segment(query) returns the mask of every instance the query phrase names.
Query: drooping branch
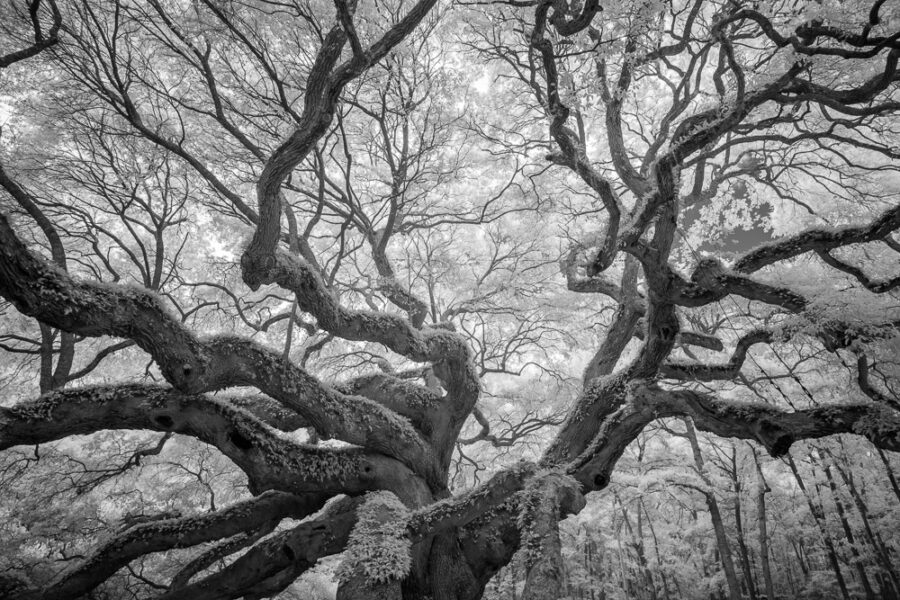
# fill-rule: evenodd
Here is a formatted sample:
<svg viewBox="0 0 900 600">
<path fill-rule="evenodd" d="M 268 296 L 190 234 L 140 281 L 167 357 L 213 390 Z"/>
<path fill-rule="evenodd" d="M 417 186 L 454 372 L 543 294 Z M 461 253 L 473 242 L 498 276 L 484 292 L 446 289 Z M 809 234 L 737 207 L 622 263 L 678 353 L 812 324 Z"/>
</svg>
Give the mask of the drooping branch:
<svg viewBox="0 0 900 600">
<path fill-rule="evenodd" d="M 446 330 L 435 328 L 417 329 L 405 318 L 385 313 L 347 309 L 342 306 L 323 282 L 320 275 L 300 258 L 276 248 L 266 268 L 267 279 L 296 294 L 299 308 L 315 316 L 320 327 L 347 340 L 377 342 L 412 360 L 420 362 L 438 362 L 459 361 L 464 364 L 468 357 L 465 345 L 461 338 Z"/>
<path fill-rule="evenodd" d="M 841 261 L 833 256 L 826 250 L 818 250 L 817 255 L 827 264 L 836 269 L 852 276 L 869 291 L 880 294 L 890 291 L 900 285 L 900 277 L 896 277 L 879 281 L 873 281 L 860 269 L 854 266 Z"/>
<path fill-rule="evenodd" d="M 11 600 L 37 600 L 43 598 L 54 598 L 61 600 L 80 598 L 134 559 L 152 553 L 178 548 L 185 548 L 235 535 L 245 531 L 276 523 L 287 517 L 299 518 L 311 512 L 309 505 L 298 497 L 281 492 L 269 491 L 259 496 L 213 513 L 140 524 L 130 528 L 101 545 L 86 558 L 67 568 L 42 588 L 18 592 Z"/>
<path fill-rule="evenodd" d="M 861 270 L 833 257 L 828 251 L 847 245 L 883 240 L 892 232 L 900 227 L 900 207 L 895 207 L 884 212 L 877 218 L 867 225 L 828 229 L 811 229 L 782 240 L 759 246 L 738 259 L 730 269 L 715 259 L 705 259 L 698 262 L 689 282 L 680 282 L 675 301 L 686 306 L 701 306 L 720 299 L 727 295 L 732 294 L 782 307 L 794 312 L 799 312 L 805 309 L 807 301 L 804 297 L 788 289 L 775 287 L 750 279 L 746 275 L 777 262 L 789 259 L 813 250 L 829 265 L 853 276 L 867 289 L 875 293 L 883 293 L 900 285 L 900 278 L 892 278 L 882 281 L 872 281 Z"/>
<path fill-rule="evenodd" d="M 874 56 L 886 48 L 897 48 L 900 43 L 900 34 L 870 37 L 871 29 L 880 22 L 879 12 L 883 1 L 875 1 L 872 6 L 868 20 L 859 34 L 824 24 L 820 21 L 806 22 L 796 27 L 792 34 L 783 34 L 777 30 L 772 22 L 757 10 L 746 8 L 736 11 L 721 21 L 723 25 L 746 20 L 754 21 L 766 36 L 778 47 L 791 46 L 796 52 L 811 55 L 832 55 L 848 58 L 868 59 Z M 836 41 L 861 50 L 829 46 L 813 45 L 820 38 Z"/>
</svg>

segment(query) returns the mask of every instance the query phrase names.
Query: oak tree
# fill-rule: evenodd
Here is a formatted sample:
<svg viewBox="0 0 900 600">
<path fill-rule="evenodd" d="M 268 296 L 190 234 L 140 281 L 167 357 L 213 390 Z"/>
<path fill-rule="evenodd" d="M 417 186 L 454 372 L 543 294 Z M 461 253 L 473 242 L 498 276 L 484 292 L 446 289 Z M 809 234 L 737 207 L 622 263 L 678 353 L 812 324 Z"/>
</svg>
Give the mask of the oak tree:
<svg viewBox="0 0 900 600">
<path fill-rule="evenodd" d="M 134 517 L 42 580 L 3 579 L 11 598 L 78 598 L 126 569 L 144 584 L 139 595 L 163 598 L 261 598 L 279 593 L 326 556 L 343 552 L 338 598 L 478 599 L 495 573 L 515 558 L 524 567 L 524 598 L 556 598 L 563 574 L 560 520 L 584 507 L 586 494 L 604 489 L 625 450 L 656 422 L 696 443 L 696 431 L 749 441 L 780 457 L 798 441 L 854 433 L 883 451 L 900 451 L 900 411 L 889 361 L 896 331 L 900 213 L 896 192 L 900 13 L 888 2 L 784 2 L 499 0 L 487 3 L 164 0 L 28 0 L 3 6 L 0 84 L 11 108 L 0 181 L 0 294 L 5 300 L 2 350 L 37 362 L 39 396 L 0 407 L 0 448 L 8 451 L 113 429 L 158 432 L 111 472 L 120 473 L 176 438 L 230 460 L 246 476 L 247 496 L 223 504 L 208 457 L 174 464 L 206 487 L 201 511 Z M 772 394 L 747 377 L 755 353 L 792 344 L 813 346 L 819 371 L 851 365 L 838 393 Z M 473 445 L 515 449 L 525 439 L 530 459 L 500 467 L 471 489 L 460 490 Z M 182 558 L 178 571 L 160 582 L 132 566 L 161 552 Z M 694 453 L 703 486 L 712 485 L 699 451 Z M 25 469 L 31 459 L 20 452 L 9 470 Z M 529 435 L 553 431 L 540 448 Z"/>
</svg>

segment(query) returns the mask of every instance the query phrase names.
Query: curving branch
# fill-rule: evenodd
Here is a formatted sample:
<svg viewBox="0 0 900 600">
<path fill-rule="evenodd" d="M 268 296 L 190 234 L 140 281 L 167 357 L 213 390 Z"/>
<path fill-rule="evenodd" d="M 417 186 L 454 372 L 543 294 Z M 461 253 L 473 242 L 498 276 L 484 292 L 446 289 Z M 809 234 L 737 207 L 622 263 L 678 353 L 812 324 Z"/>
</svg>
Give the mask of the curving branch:
<svg viewBox="0 0 900 600">
<path fill-rule="evenodd" d="M 602 176 L 591 164 L 582 141 L 566 124 L 571 111 L 561 100 L 559 76 L 553 46 L 547 36 L 548 12 L 551 7 L 551 2 L 541 2 L 535 10 L 535 23 L 530 36 L 530 48 L 540 56 L 546 81 L 546 90 L 539 99 L 544 104 L 550 118 L 550 133 L 560 149 L 560 153 L 552 153 L 546 157 L 553 163 L 569 167 L 596 193 L 607 212 L 608 222 L 597 253 L 589 263 L 588 276 L 592 277 L 606 270 L 612 263 L 619 248 L 619 227 L 622 210 L 622 204 L 610 181 Z M 585 5 L 586 21 L 579 21 L 578 30 L 587 27 L 593 14 Z M 549 19 L 557 28 L 561 26 L 560 16 L 555 9 L 554 14 Z M 563 25 L 563 31 L 571 29 Z"/>
<path fill-rule="evenodd" d="M 661 376 L 670 378 L 697 381 L 711 381 L 727 379 L 731 379 L 738 376 L 751 346 L 760 343 L 771 343 L 775 337 L 770 331 L 762 330 L 756 330 L 741 337 L 737 342 L 734 351 L 726 364 L 698 364 L 670 361 L 663 364 L 660 369 Z"/>
<path fill-rule="evenodd" d="M 699 261 L 688 283 L 671 273 L 672 280 L 676 284 L 673 291 L 672 300 L 679 305 L 693 307 L 703 306 L 732 294 L 784 308 L 792 312 L 802 312 L 808 304 L 807 298 L 789 289 L 774 286 L 754 280 L 734 270 L 726 268 L 718 259 L 708 258 Z"/>
<path fill-rule="evenodd" d="M 762 245 L 747 253 L 735 262 L 732 269 L 740 273 L 752 273 L 766 266 L 812 251 L 827 251 L 851 244 L 878 241 L 888 237 L 890 233 L 900 228 L 900 205 L 884 211 L 881 215 L 866 225 L 851 226 L 825 229 L 811 229 L 778 241 Z"/>
<path fill-rule="evenodd" d="M 568 466 L 568 471 L 588 490 L 599 489 L 608 484 L 610 474 L 625 448 L 647 424 L 661 417 L 690 416 L 698 429 L 721 436 L 758 441 L 774 456 L 784 455 L 795 441 L 851 433 L 867 437 L 876 447 L 900 452 L 900 412 L 877 403 L 822 406 L 800 410 L 789 411 L 765 404 L 724 401 L 707 394 L 686 390 L 666 390 L 654 385 L 635 383 L 630 388 L 626 401 L 605 419 L 589 447 Z"/>
<path fill-rule="evenodd" d="M 857 382 L 861 390 L 870 398 L 874 401 L 893 408 L 900 411 L 900 403 L 897 399 L 882 392 L 873 386 L 869 378 L 870 369 L 867 357 L 863 352 L 857 350 Z"/>
<path fill-rule="evenodd" d="M 423 385 L 419 385 L 390 373 L 374 373 L 361 376 L 336 385 L 337 390 L 345 394 L 362 396 L 379 404 L 407 419 L 420 431 L 431 440 L 444 433 L 438 430 L 442 416 L 444 401 L 443 395 Z"/>
<path fill-rule="evenodd" d="M 179 569 L 178 573 L 173 577 L 169 586 L 172 590 L 185 587 L 194 576 L 210 567 L 217 562 L 240 551 L 253 544 L 266 535 L 272 532 L 277 523 L 271 521 L 257 529 L 251 530 L 245 529 L 240 533 L 208 549 Z"/>
<path fill-rule="evenodd" d="M 237 407 L 249 413 L 267 425 L 280 431 L 291 432 L 302 428 L 309 427 L 309 422 L 297 413 L 287 408 L 282 404 L 266 396 L 261 395 L 249 396 L 217 395 L 215 399 Z"/>
<path fill-rule="evenodd" d="M 445 499 L 413 512 L 407 521 L 407 529 L 411 540 L 416 543 L 431 535 L 465 526 L 485 514 L 489 513 L 508 500 L 510 496 L 524 488 L 528 481 L 538 473 L 538 467 L 532 463 L 521 462 L 496 474 L 486 482 L 460 495 Z"/>
<path fill-rule="evenodd" d="M 200 395 L 186 395 L 167 388 L 141 385 L 119 385 L 66 390 L 49 393 L 36 400 L 0 409 L 0 450 L 19 445 L 47 443 L 73 435 L 82 435 L 108 429 L 138 429 L 171 432 L 192 436 L 216 447 L 248 475 L 251 491 L 258 493 L 271 488 L 301 494 L 332 495 L 336 493 L 358 493 L 372 489 L 392 489 L 404 498 L 422 496 L 427 493 L 411 484 L 414 478 L 411 472 L 398 461 L 376 453 L 368 453 L 358 448 L 330 449 L 296 443 L 280 437 L 275 432 L 251 415 L 224 402 Z"/>
<path fill-rule="evenodd" d="M 167 519 L 133 526 L 99 546 L 88 557 L 65 569 L 47 585 L 38 589 L 20 590 L 9 600 L 37 600 L 43 598 L 53 598 L 64 600 L 82 597 L 134 559 L 150 553 L 191 546 L 236 535 L 244 531 L 268 526 L 272 527 L 284 518 L 299 518 L 311 512 L 308 503 L 293 495 L 269 490 L 259 496 L 213 513 L 181 518 Z"/>
<path fill-rule="evenodd" d="M 841 261 L 833 256 L 826 250 L 818 250 L 817 255 L 828 265 L 836 269 L 852 276 L 869 291 L 879 294 L 890 291 L 900 285 L 900 277 L 896 277 L 880 281 L 873 281 L 860 269 L 854 266 Z"/>
<path fill-rule="evenodd" d="M 344 86 L 384 57 L 414 29 L 435 4 L 437 0 L 419 0 L 404 17 L 367 49 L 354 52 L 354 56 L 343 64 L 336 66 L 349 33 L 340 25 L 334 26 L 325 37 L 308 78 L 299 128 L 278 147 L 266 163 L 257 183 L 257 197 L 259 204 L 259 220 L 253 237 L 241 259 L 245 283 L 254 290 L 264 283 L 275 283 L 266 269 L 273 260 L 280 237 L 280 192 L 282 184 L 292 171 L 308 154 L 332 122 L 340 95 Z M 340 13 L 344 12 L 348 22 L 352 11 L 348 6 L 338 2 L 340 22 L 345 20 Z"/>
<path fill-rule="evenodd" d="M 110 335 L 129 338 L 153 356 L 168 381 L 182 392 L 195 393 L 235 385 L 252 385 L 299 413 L 323 434 L 399 458 L 438 487 L 443 485 L 431 447 L 411 425 L 380 405 L 362 397 L 346 396 L 321 383 L 302 369 L 278 355 L 246 340 L 224 337 L 204 342 L 199 340 L 164 308 L 160 299 L 150 291 L 138 287 L 79 281 L 29 251 L 13 232 L 5 216 L 0 213 L 0 294 L 12 301 L 21 312 L 66 331 L 91 336 Z M 460 339 L 445 332 L 436 332 L 433 336 L 447 335 L 454 347 L 466 347 Z"/>
<path fill-rule="evenodd" d="M 170 590 L 156 597 L 157 600 L 171 600 L 187 598 L 194 600 L 217 600 L 239 598 L 261 598 L 260 593 L 268 596 L 279 593 L 308 569 L 315 565 L 318 559 L 342 551 L 357 520 L 356 511 L 361 499 L 345 497 L 327 505 L 320 515 L 285 531 L 269 537 L 253 546 L 243 555 L 222 570 L 182 587 Z"/>
<path fill-rule="evenodd" d="M 397 353 L 418 362 L 432 362 L 437 376 L 443 381 L 448 392 L 444 407 L 455 426 L 446 430 L 446 439 L 454 438 L 465 418 L 475 405 L 480 389 L 477 372 L 465 339 L 457 333 L 437 327 L 418 329 L 405 318 L 385 313 L 345 309 L 326 287 L 320 276 L 301 258 L 276 248 L 267 272 L 272 281 L 295 293 L 299 307 L 317 318 L 319 327 L 345 339 L 380 343 Z M 449 447 L 442 443 L 437 446 L 443 448 Z"/>
</svg>

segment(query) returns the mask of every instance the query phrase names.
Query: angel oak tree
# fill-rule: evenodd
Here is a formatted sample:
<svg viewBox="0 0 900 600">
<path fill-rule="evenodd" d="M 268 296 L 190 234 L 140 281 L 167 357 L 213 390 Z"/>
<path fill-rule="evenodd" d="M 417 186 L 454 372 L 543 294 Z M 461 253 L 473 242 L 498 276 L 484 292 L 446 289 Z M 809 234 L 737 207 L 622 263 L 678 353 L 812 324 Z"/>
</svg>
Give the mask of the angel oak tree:
<svg viewBox="0 0 900 600">
<path fill-rule="evenodd" d="M 9 311 L 3 347 L 41 358 L 41 397 L 0 409 L 0 448 L 40 444 L 105 430 L 148 430 L 190 436 L 214 447 L 245 473 L 252 498 L 210 512 L 138 523 L 117 532 L 47 580 L 7 586 L 6 598 L 79 598 L 143 555 L 223 541 L 149 594 L 162 598 L 258 598 L 279 593 L 325 555 L 345 552 L 338 598 L 479 599 L 489 579 L 519 552 L 526 567 L 524 598 L 554 598 L 561 586 L 559 520 L 584 506 L 584 494 L 606 488 L 620 455 L 645 426 L 658 419 L 687 416 L 700 431 L 754 441 L 778 457 L 799 440 L 852 432 L 884 450 L 900 451 L 900 405 L 869 362 L 894 333 L 892 293 L 900 281 L 884 264 L 900 248 L 896 174 L 900 15 L 894 2 L 749 3 L 703 0 L 630 2 L 514 0 L 454 5 L 431 0 L 370 4 L 351 0 L 282 2 L 17 0 L 4 6 L 1 66 L 7 99 L 38 104 L 53 118 L 8 142 L 0 220 L 0 295 L 40 326 L 40 343 L 15 331 L 25 321 Z M 512 445 L 521 432 L 556 422 L 538 418 L 499 435 L 478 397 L 492 373 L 515 373 L 501 347 L 479 338 L 494 322 L 519 323 L 503 334 L 533 363 L 542 343 L 543 313 L 516 314 L 517 306 L 552 285 L 616 310 L 540 460 L 502 469 L 481 486 L 453 495 L 448 480 L 455 449 L 464 441 Z M 745 384 L 741 370 L 753 346 L 799 340 L 818 345 L 836 364 L 852 356 L 858 373 L 840 403 L 737 402 L 724 383 Z M 783 235 L 734 255 L 692 252 L 691 236 L 711 214 L 734 212 L 758 196 L 771 199 L 770 207 L 804 206 L 809 229 L 781 223 Z M 489 269 L 467 301 L 442 305 L 440 230 L 494 242 Z M 519 213 L 536 215 L 569 234 L 560 269 L 523 292 L 525 248 L 500 235 Z M 218 258 L 239 262 L 243 283 L 196 280 L 181 251 L 197 251 L 177 228 L 200 218 Z M 149 355 L 165 382 L 68 386 L 132 345 Z M 306 364 L 315 351 L 336 343 L 362 357 L 372 346 L 391 353 L 359 377 L 328 382 Z M 721 338 L 696 328 L 704 311 L 737 296 L 751 308 Z M 485 69 L 484 102 L 502 102 L 504 114 L 468 110 L 473 100 L 454 55 Z M 231 315 L 236 334 L 204 336 L 204 310 Z M 267 322 L 248 315 L 252 290 L 281 308 Z M 249 339 L 275 323 L 288 330 L 284 350 Z M 882 303 L 882 319 L 856 317 L 875 297 Z M 724 219 L 705 235 L 713 242 L 737 228 Z M 573 313 L 565 327 L 584 331 L 596 318 Z M 315 433 L 309 444 L 278 433 L 305 427 Z M 103 336 L 120 339 L 92 356 L 83 352 Z M 256 388 L 254 396 L 209 395 L 233 387 Z M 464 424 L 474 414 L 481 432 L 461 441 Z M 293 331 L 310 336 L 301 351 L 290 346 Z M 489 286 L 490 269 L 506 269 L 506 280 Z M 797 278 L 795 266 L 828 276 Z M 241 556 L 212 571 L 216 558 Z M 184 291 L 200 287 L 213 296 L 192 296 Z M 707 359 L 727 346 L 728 360 Z M 344 444 L 317 445 L 318 436 Z"/>
</svg>

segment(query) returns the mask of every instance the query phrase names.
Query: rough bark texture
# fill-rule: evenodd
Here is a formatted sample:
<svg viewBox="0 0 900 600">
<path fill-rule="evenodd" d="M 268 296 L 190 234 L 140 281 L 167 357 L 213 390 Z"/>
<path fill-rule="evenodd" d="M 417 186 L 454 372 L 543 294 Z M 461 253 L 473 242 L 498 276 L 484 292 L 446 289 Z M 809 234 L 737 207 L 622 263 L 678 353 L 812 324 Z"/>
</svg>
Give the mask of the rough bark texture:
<svg viewBox="0 0 900 600">
<path fill-rule="evenodd" d="M 832 354 L 881 339 L 894 322 L 862 329 L 836 319 L 816 321 L 811 297 L 763 280 L 762 269 L 813 252 L 831 268 L 855 278 L 868 293 L 881 294 L 897 287 L 897 277 L 876 281 L 830 253 L 849 245 L 886 241 L 900 226 L 900 207 L 890 206 L 866 222 L 828 229 L 812 229 L 748 250 L 727 266 L 720 258 L 700 258 L 685 278 L 672 258 L 685 199 L 682 172 L 701 173 L 690 197 L 716 196 L 698 165 L 775 124 L 758 116 L 807 109 L 880 121 L 899 108 L 894 99 L 900 45 L 897 34 L 870 36 L 882 2 L 874 3 L 862 33 L 836 30 L 815 20 L 782 32 L 759 11 L 697 2 L 674 18 L 664 41 L 646 38 L 639 25 L 617 33 L 625 52 L 615 70 L 598 51 L 593 66 L 605 111 L 605 131 L 596 133 L 610 151 L 610 170 L 592 157 L 565 90 L 565 47 L 586 39 L 600 45 L 605 22 L 598 1 L 514 3 L 525 39 L 519 73 L 543 115 L 554 147 L 547 158 L 552 167 L 570 171 L 582 191 L 596 201 L 585 228 L 597 233 L 574 243 L 562 267 L 570 291 L 605 295 L 619 303 L 612 324 L 583 373 L 583 387 L 539 461 L 504 469 L 475 490 L 453 496 L 448 486 L 452 457 L 464 424 L 476 408 L 482 382 L 466 337 L 428 311 L 429 304 L 402 285 L 388 253 L 388 236 L 401 231 L 396 208 L 404 168 L 395 168 L 387 226 L 358 225 L 370 249 L 385 310 L 350 307 L 313 251 L 285 199 L 304 160 L 316 166 L 323 188 L 326 172 L 317 144 L 335 125 L 346 88 L 393 52 L 434 9 L 436 0 L 419 0 L 379 30 L 366 21 L 366 35 L 357 32 L 356 2 L 336 0 L 334 13 L 308 38 L 318 45 L 306 76 L 299 113 L 283 92 L 284 80 L 266 59 L 270 49 L 216 2 L 199 2 L 257 63 L 279 95 L 273 105 L 291 119 L 291 128 L 270 154 L 238 128 L 210 67 L 212 48 L 185 34 L 160 2 L 150 2 L 146 13 L 115 3 L 110 26 L 101 26 L 88 2 L 61 13 L 54 2 L 31 2 L 33 43 L 0 57 L 0 70 L 39 55 L 68 71 L 134 135 L 180 161 L 254 231 L 240 258 L 243 282 L 252 290 L 271 285 L 287 292 L 294 304 L 284 319 L 344 340 L 377 344 L 416 365 L 417 376 L 408 379 L 387 369 L 333 386 L 317 378 L 289 355 L 236 336 L 205 337 L 174 315 L 158 289 L 158 272 L 145 286 L 102 282 L 69 270 L 58 231 L 28 190 L 0 169 L 0 186 L 43 232 L 54 262 L 26 241 L 26 226 L 0 213 L 0 295 L 42 326 L 44 353 L 40 398 L 0 410 L 0 450 L 110 429 L 150 430 L 192 436 L 214 447 L 247 474 L 254 499 L 207 514 L 134 526 L 103 543 L 46 585 L 15 590 L 11 598 L 81 598 L 137 556 L 219 540 L 221 544 L 185 567 L 158 598 L 255 598 L 278 593 L 326 554 L 348 553 L 337 598 L 477 600 L 490 578 L 519 552 L 526 565 L 524 599 L 553 598 L 563 589 L 559 521 L 584 506 L 584 494 L 604 489 L 625 449 L 653 420 L 690 417 L 689 435 L 699 471 L 704 471 L 694 429 L 759 443 L 773 456 L 786 455 L 795 441 L 840 434 L 860 434 L 880 449 L 900 451 L 900 409 L 868 379 L 868 361 L 861 358 L 858 382 L 868 400 L 796 409 L 721 399 L 696 383 L 737 379 L 753 346 L 803 336 Z M 207 117 L 257 162 L 241 170 L 257 174 L 255 209 L 193 147 L 150 119 L 134 91 L 137 67 L 121 49 L 144 18 L 159 26 L 170 57 L 184 57 L 209 92 Z M 683 86 L 715 81 L 714 107 L 697 112 L 695 97 L 676 102 L 637 167 L 627 137 L 625 100 L 649 68 L 700 41 L 723 57 L 710 73 L 686 73 Z M 160 386 L 128 384 L 59 389 L 70 380 L 75 337 L 118 337 L 149 355 L 166 381 Z M 712 305 L 731 294 L 795 319 L 779 327 L 740 334 L 727 361 L 711 363 L 672 358 L 677 348 L 723 349 L 722 339 L 683 329 L 685 310 Z M 868 79 L 830 89 L 814 80 L 804 56 L 827 56 L 850 69 L 862 58 L 878 66 Z M 749 29 L 772 71 L 752 90 L 730 35 Z M 706 492 L 731 598 L 740 598 L 737 577 L 714 494 Z M 303 427 L 350 445 L 339 450 L 292 442 L 276 433 Z M 766 545 L 764 485 L 760 477 L 760 539 L 767 594 L 772 594 Z M 255 401 L 212 398 L 206 394 L 235 386 L 254 387 L 262 396 Z M 196 576 L 210 560 L 247 548 L 240 558 L 209 574 Z M 821 529 L 844 597 L 849 596 L 832 543 Z M 625 255 L 621 284 L 605 278 L 615 267 Z M 63 333 L 54 371 L 52 328 Z M 791 463 L 820 528 L 823 520 Z M 361 205 L 350 202 L 347 223 L 360 218 Z M 482 440 L 496 442 L 482 413 Z M 271 534 L 286 518 L 305 520 Z M 297 317 L 298 311 L 315 320 L 315 328 Z M 631 360 L 622 358 L 631 343 L 637 344 Z M 48 54 L 63 36 L 66 48 Z M 750 570 L 741 538 L 743 568 Z"/>
</svg>

